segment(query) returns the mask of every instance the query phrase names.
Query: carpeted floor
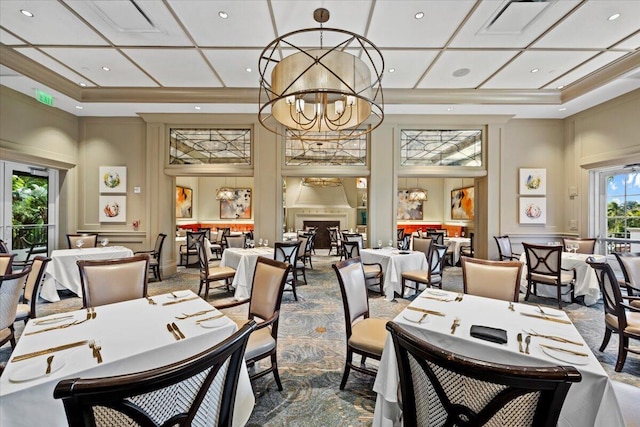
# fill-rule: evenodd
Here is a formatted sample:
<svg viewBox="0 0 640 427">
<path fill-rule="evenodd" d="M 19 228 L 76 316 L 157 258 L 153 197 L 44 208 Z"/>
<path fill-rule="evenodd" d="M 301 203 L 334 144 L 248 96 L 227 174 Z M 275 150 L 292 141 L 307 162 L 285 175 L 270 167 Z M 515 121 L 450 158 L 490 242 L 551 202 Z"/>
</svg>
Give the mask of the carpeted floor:
<svg viewBox="0 0 640 427">
<path fill-rule="evenodd" d="M 344 316 L 339 288 L 331 264 L 337 261 L 337 257 L 329 257 L 319 254 L 313 258 L 314 269 L 307 269 L 307 285 L 298 286 L 299 302 L 294 301 L 291 292 L 284 292 L 278 342 L 278 354 L 279 368 L 284 390 L 279 393 L 270 374 L 255 381 L 256 404 L 248 426 L 370 426 L 375 404 L 375 395 L 372 390 L 374 377 L 351 372 L 345 391 L 338 390 L 343 370 L 345 347 Z M 613 369 L 617 355 L 617 336 L 613 337 L 607 349 L 602 353 L 598 351 L 603 335 L 602 304 L 587 307 L 574 303 L 564 307 L 567 312 L 608 374 L 616 380 L 640 386 L 640 357 L 630 353 L 622 373 L 616 373 Z M 160 282 L 150 282 L 148 294 L 153 295 L 181 289 L 198 290 L 198 270 L 180 268 L 177 274 Z M 370 292 L 370 308 L 372 316 L 392 319 L 410 302 L 405 299 L 398 299 L 394 302 L 387 302 L 376 293 Z M 81 299 L 73 295 L 63 295 L 61 302 L 51 303 L 42 302 L 37 306 L 39 316 L 81 308 Z M 461 268 L 451 267 L 445 270 L 444 289 L 462 291 Z M 221 288 L 211 291 L 210 302 L 215 304 L 229 297 Z M 0 349 L 0 362 L 6 362 L 11 354 L 8 343 Z M 231 317 L 246 313 L 247 307 L 243 306 L 226 311 Z M 555 301 L 535 297 L 529 302 L 553 305 Z M 18 336 L 23 327 L 16 323 Z"/>
</svg>

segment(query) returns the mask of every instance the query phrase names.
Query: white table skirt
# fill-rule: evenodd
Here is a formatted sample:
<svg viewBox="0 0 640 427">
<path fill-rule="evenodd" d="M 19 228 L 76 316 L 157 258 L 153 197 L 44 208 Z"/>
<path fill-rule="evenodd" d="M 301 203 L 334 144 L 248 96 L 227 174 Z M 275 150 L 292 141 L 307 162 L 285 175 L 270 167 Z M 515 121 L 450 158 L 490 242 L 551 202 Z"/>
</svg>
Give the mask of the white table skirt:
<svg viewBox="0 0 640 427">
<path fill-rule="evenodd" d="M 89 378 L 123 374 L 142 371 L 166 365 L 190 357 L 220 342 L 237 330 L 236 323 L 225 317 L 226 323 L 215 329 L 206 329 L 196 324 L 194 320 L 216 314 L 212 311 L 202 316 L 178 321 L 174 316 L 181 313 L 192 313 L 213 308 L 201 298 L 172 305 L 163 305 L 163 303 L 176 300 L 169 294 L 151 297 L 156 301 L 156 305 L 149 304 L 145 298 L 97 307 L 96 318 L 75 326 L 26 336 L 26 333 L 65 323 L 64 322 L 48 325 L 36 325 L 33 319 L 29 321 L 13 353 L 14 356 L 83 340 L 99 340 L 102 348 L 103 363 L 97 364 L 88 345 L 81 346 L 55 353 L 55 358 L 66 362 L 62 368 L 48 376 L 25 382 L 13 383 L 11 379 L 15 372 L 28 364 L 46 365 L 46 355 L 21 361 L 8 363 L 0 379 L 0 425 L 16 427 L 49 426 L 67 426 L 66 418 L 62 401 L 53 398 L 53 390 L 58 382 L 66 378 Z M 238 386 L 234 414 L 234 426 L 242 426 L 248 421 L 255 403 L 253 392 L 246 368 L 243 363 Z M 166 327 L 167 322 L 176 322 L 187 338 L 177 342 Z M 86 310 L 71 312 L 78 321 L 86 318 Z M 192 291 L 179 291 L 186 297 L 196 296 Z"/>
<path fill-rule="evenodd" d="M 249 249 L 233 248 L 229 248 L 224 251 L 220 262 L 220 266 L 225 266 L 233 268 L 236 270 L 232 285 L 235 289 L 234 297 L 238 300 L 249 298 L 251 294 L 253 276 L 258 257 L 261 256 L 273 259 L 274 255 L 274 248 L 257 247 Z"/>
<path fill-rule="evenodd" d="M 416 270 L 428 270 L 428 264 L 425 256 L 423 252 L 412 252 L 408 254 L 400 254 L 399 250 L 389 247 L 380 249 L 361 249 L 360 254 L 363 263 L 380 263 L 384 273 L 384 279 L 383 288 L 386 300 L 393 301 L 396 293 L 400 294 L 401 290 L 402 272 Z"/>
<path fill-rule="evenodd" d="M 595 255 L 563 252 L 561 264 L 564 269 L 576 268 L 575 296 L 584 296 L 584 303 L 589 306 L 595 304 L 601 297 L 598 283 L 596 275 L 593 269 L 585 262 L 587 258 L 593 256 L 599 262 L 607 260 L 603 255 Z M 557 298 L 557 287 L 537 284 L 537 292 L 539 296 L 544 296 Z M 527 286 L 527 270 L 526 253 L 521 253 L 520 260 L 523 264 L 521 280 L 521 288 L 522 292 L 526 292 Z M 563 296 L 563 300 L 569 301 L 569 296 Z"/>
<path fill-rule="evenodd" d="M 429 315 L 426 321 L 420 324 L 406 320 L 404 314 L 410 311 L 406 309 L 393 320 L 409 331 L 439 347 L 470 357 L 507 364 L 530 366 L 547 366 L 568 365 L 545 354 L 538 344 L 543 343 L 574 349 L 588 354 L 588 364 L 576 367 L 582 375 L 582 382 L 572 384 L 561 412 L 558 426 L 599 426 L 608 427 L 624 425 L 621 411 L 609 378 L 576 329 L 572 324 L 564 324 L 523 316 L 521 312 L 536 313 L 536 307 L 525 304 L 514 304 L 516 311 L 509 311 L 507 302 L 468 295 L 464 295 L 462 302 L 442 302 L 418 297 L 411 305 L 447 313 L 444 317 Z M 390 334 L 388 335 L 373 390 L 378 394 L 375 408 L 373 426 L 400 426 L 401 409 L 398 404 L 399 377 L 395 352 Z M 583 347 L 532 337 L 529 355 L 519 353 L 516 335 L 523 330 L 534 329 L 537 333 L 557 335 L 583 343 Z M 481 325 L 505 329 L 508 336 L 508 344 L 498 344 L 470 337 L 470 325 Z M 461 323 L 454 335 L 450 334 L 450 327 L 455 317 L 460 317 Z M 435 291 L 427 289 L 420 295 L 426 295 Z M 448 298 L 454 298 L 456 294 L 448 293 Z M 569 319 L 563 312 L 562 318 Z"/>
<path fill-rule="evenodd" d="M 120 246 L 109 246 L 89 248 L 54 250 L 51 255 L 51 260 L 46 267 L 44 280 L 40 292 L 40 297 L 50 302 L 55 302 L 60 300 L 57 289 L 67 289 L 81 297 L 82 295 L 82 290 L 78 266 L 77 265 L 77 260 L 96 260 L 113 259 L 129 257 L 133 256 L 133 251 L 128 248 Z"/>
<path fill-rule="evenodd" d="M 463 246 L 470 246 L 471 242 L 470 238 L 462 237 L 449 237 L 445 239 L 445 244 L 449 246 L 447 252 L 453 253 L 453 265 L 457 265 L 460 259 L 460 251 Z"/>
</svg>

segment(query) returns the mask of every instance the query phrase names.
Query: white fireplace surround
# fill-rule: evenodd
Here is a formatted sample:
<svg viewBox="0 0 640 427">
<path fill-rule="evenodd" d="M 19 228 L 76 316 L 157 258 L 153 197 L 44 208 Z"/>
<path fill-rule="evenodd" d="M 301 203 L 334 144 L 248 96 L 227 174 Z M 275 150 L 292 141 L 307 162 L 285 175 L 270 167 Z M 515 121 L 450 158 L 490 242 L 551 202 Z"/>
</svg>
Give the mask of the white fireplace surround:
<svg viewBox="0 0 640 427">
<path fill-rule="evenodd" d="M 294 217 L 294 223 L 296 229 L 303 229 L 304 225 L 304 221 L 340 221 L 340 230 L 348 228 L 348 216 L 346 212 L 342 213 L 296 213 Z"/>
</svg>

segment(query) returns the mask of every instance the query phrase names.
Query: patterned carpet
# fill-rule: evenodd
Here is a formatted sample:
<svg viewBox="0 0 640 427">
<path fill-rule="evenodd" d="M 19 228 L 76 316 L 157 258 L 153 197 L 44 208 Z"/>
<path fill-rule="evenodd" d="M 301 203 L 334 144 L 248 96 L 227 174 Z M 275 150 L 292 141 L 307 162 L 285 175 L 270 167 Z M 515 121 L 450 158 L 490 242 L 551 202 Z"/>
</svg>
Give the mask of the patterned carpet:
<svg viewBox="0 0 640 427">
<path fill-rule="evenodd" d="M 270 374 L 255 381 L 256 405 L 247 426 L 370 426 L 375 404 L 375 395 L 372 390 L 374 377 L 351 372 L 344 392 L 338 389 L 343 370 L 345 347 L 344 316 L 339 288 L 331 264 L 337 261 L 337 257 L 327 257 L 319 253 L 313 260 L 314 269 L 307 269 L 308 284 L 298 287 L 299 302 L 294 301 L 291 292 L 284 292 L 278 342 L 279 368 L 284 390 L 279 393 Z M 604 352 L 597 351 L 603 336 L 602 304 L 587 307 L 574 303 L 564 307 L 567 312 L 608 374 L 616 380 L 640 386 L 640 357 L 630 353 L 622 373 L 616 373 L 613 369 L 617 355 L 617 339 L 615 335 Z M 177 274 L 160 282 L 150 282 L 148 294 L 153 295 L 181 289 L 198 290 L 198 270 L 180 268 Z M 395 302 L 387 302 L 376 293 L 370 292 L 370 307 L 372 316 L 393 319 L 410 301 L 398 298 Z M 42 302 L 37 306 L 39 316 L 81 308 L 81 299 L 72 295 L 62 295 L 62 301 L 55 303 Z M 451 267 L 445 270 L 444 289 L 462 291 L 461 268 Z M 210 302 L 216 305 L 230 296 L 221 288 L 211 291 Z M 8 343 L 0 349 L 0 362 L 6 362 L 11 354 Z M 246 313 L 247 306 L 225 311 L 232 317 Z M 533 297 L 529 302 L 553 305 L 553 300 Z M 18 336 L 23 327 L 16 323 Z M 375 366 L 376 361 L 366 362 Z"/>
</svg>

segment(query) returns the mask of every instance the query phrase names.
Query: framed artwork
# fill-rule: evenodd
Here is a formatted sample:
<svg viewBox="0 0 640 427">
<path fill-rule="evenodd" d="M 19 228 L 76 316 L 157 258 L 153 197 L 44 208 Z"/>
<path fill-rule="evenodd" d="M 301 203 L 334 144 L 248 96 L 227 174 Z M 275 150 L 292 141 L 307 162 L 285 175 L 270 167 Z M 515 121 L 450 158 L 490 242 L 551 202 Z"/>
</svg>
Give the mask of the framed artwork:
<svg viewBox="0 0 640 427">
<path fill-rule="evenodd" d="M 399 190 L 398 193 L 397 220 L 423 220 L 423 205 L 422 201 L 413 201 L 409 200 L 410 190 Z"/>
<path fill-rule="evenodd" d="M 122 195 L 101 195 L 99 198 L 99 222 L 119 222 L 126 223 L 126 196 Z"/>
<path fill-rule="evenodd" d="M 220 200 L 220 219 L 251 219 L 251 189 L 234 189 L 234 198 L 230 200 Z"/>
<path fill-rule="evenodd" d="M 126 193 L 127 183 L 127 168 L 119 166 L 99 166 L 99 189 L 100 193 Z"/>
<path fill-rule="evenodd" d="M 464 187 L 466 188 L 455 189 L 451 191 L 451 219 L 458 220 L 474 220 L 474 210 L 475 206 L 474 201 L 474 186 Z"/>
<path fill-rule="evenodd" d="M 179 186 L 176 186 L 176 218 L 192 218 L 193 212 L 192 213 L 193 204 L 193 191 L 191 188 Z"/>
<path fill-rule="evenodd" d="M 546 169 L 521 168 L 519 172 L 519 195 L 535 195 L 542 196 L 546 195 Z"/>
<path fill-rule="evenodd" d="M 546 197 L 521 197 L 519 203 L 519 224 L 546 224 Z"/>
</svg>

